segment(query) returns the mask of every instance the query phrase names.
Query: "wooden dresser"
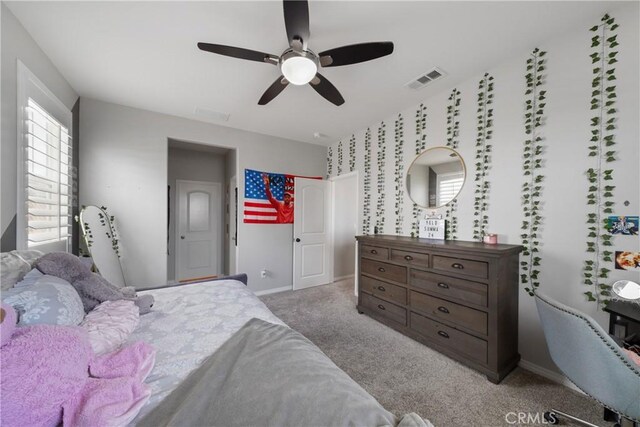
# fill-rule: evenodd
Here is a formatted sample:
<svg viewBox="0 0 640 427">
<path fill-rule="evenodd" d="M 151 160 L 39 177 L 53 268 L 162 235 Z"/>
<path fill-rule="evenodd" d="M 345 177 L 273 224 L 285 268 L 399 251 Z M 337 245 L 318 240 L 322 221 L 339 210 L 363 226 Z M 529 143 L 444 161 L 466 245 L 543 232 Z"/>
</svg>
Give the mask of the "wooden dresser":
<svg viewBox="0 0 640 427">
<path fill-rule="evenodd" d="M 400 236 L 373 235 L 358 237 L 358 310 L 395 329 L 485 374 L 490 381 L 498 383 L 516 366 L 520 358 L 518 351 L 518 332 L 519 254 L 523 248 L 515 245 L 491 245 L 475 242 L 430 240 Z"/>
</svg>

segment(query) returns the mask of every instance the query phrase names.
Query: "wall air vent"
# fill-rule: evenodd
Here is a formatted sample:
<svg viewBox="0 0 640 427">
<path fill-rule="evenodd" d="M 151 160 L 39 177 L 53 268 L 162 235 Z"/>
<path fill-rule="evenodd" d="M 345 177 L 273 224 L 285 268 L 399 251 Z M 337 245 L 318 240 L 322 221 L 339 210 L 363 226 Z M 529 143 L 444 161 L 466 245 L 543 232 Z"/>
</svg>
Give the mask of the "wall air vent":
<svg viewBox="0 0 640 427">
<path fill-rule="evenodd" d="M 422 74 L 416 78 L 404 85 L 413 90 L 419 89 L 425 86 L 433 81 L 442 77 L 446 75 L 442 70 L 436 67 L 431 70 L 427 72 Z"/>
<path fill-rule="evenodd" d="M 209 121 L 223 121 L 225 122 L 229 120 L 229 114 L 206 109 L 204 108 L 196 107 L 194 112 L 196 116 L 198 116 Z"/>
</svg>

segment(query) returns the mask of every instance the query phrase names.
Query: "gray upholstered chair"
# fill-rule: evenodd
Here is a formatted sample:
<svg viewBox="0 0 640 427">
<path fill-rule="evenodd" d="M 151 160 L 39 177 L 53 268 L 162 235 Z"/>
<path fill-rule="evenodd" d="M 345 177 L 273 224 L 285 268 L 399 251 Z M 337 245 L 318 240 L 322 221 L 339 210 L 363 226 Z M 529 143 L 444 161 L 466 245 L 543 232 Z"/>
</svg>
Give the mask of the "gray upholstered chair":
<svg viewBox="0 0 640 427">
<path fill-rule="evenodd" d="M 567 378 L 588 395 L 624 419 L 640 424 L 640 367 L 631 360 L 601 326 L 591 318 L 540 293 L 536 293 L 536 304 L 552 360 Z M 555 415 L 564 416 L 587 425 L 592 425 L 560 411 L 552 410 Z M 548 413 L 546 417 L 555 418 Z"/>
</svg>

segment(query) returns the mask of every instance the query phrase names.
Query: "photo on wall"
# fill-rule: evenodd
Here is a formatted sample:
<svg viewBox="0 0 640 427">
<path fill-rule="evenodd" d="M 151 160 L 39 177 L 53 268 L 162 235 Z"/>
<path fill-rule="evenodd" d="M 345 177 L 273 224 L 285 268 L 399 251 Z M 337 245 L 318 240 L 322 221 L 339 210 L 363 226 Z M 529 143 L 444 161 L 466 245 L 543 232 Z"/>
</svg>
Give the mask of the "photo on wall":
<svg viewBox="0 0 640 427">
<path fill-rule="evenodd" d="M 615 268 L 619 270 L 629 270 L 640 271 L 640 252 L 624 251 L 615 251 Z"/>
<path fill-rule="evenodd" d="M 639 216 L 609 216 L 607 219 L 607 223 L 606 227 L 611 234 L 626 235 L 638 235 L 639 223 Z"/>
</svg>

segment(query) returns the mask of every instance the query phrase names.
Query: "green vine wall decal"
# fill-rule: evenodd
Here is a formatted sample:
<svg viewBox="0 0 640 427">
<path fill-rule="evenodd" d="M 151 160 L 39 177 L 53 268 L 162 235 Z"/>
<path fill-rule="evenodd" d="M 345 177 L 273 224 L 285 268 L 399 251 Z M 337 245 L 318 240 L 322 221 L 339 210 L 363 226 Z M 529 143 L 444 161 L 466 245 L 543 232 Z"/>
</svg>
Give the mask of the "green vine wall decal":
<svg viewBox="0 0 640 427">
<path fill-rule="evenodd" d="M 404 216 L 403 212 L 404 200 L 404 184 L 403 180 L 404 174 L 404 121 L 402 116 L 400 113 L 395 123 L 395 132 L 394 136 L 395 142 L 395 148 L 394 152 L 395 156 L 395 194 L 396 198 L 395 203 L 395 212 L 396 216 L 395 229 L 396 234 L 401 235 L 403 231 Z"/>
<path fill-rule="evenodd" d="M 493 117 L 493 109 L 491 106 L 493 102 L 493 77 L 486 72 L 478 85 L 477 114 L 476 163 L 474 213 L 475 218 L 473 222 L 473 238 L 482 242 L 483 237 L 487 230 L 488 220 L 487 214 L 490 185 L 488 179 L 489 171 L 491 163 L 491 146 L 490 141 L 492 137 Z"/>
<path fill-rule="evenodd" d="M 356 156 L 356 140 L 355 135 L 352 135 L 349 142 L 349 172 L 353 172 L 355 170 Z"/>
<path fill-rule="evenodd" d="M 108 231 L 105 232 L 107 238 L 111 240 L 112 248 L 118 257 L 119 258 L 121 257 L 120 253 L 119 244 L 119 239 L 115 225 L 115 217 L 109 214 L 105 206 L 99 207 L 105 212 L 106 216 L 101 213 L 98 214 L 98 216 L 100 223 L 103 227 L 108 227 Z"/>
<path fill-rule="evenodd" d="M 588 187 L 587 202 L 590 211 L 587 215 L 587 227 L 588 231 L 586 245 L 587 258 L 583 270 L 584 284 L 592 289 L 584 293 L 589 301 L 594 301 L 599 305 L 608 303 L 610 295 L 610 286 L 603 279 L 607 279 L 610 270 L 602 265 L 613 261 L 611 248 L 612 242 L 604 224 L 607 215 L 613 213 L 613 192 L 616 187 L 607 182 L 613 180 L 613 169 L 608 169 L 607 164 L 614 161 L 616 152 L 612 148 L 615 144 L 616 101 L 615 68 L 618 44 L 616 30 L 619 26 L 608 14 L 601 17 L 601 23 L 589 29 L 593 34 L 591 47 L 593 51 L 591 55 L 593 70 L 591 101 L 591 109 L 593 113 L 590 124 L 592 137 L 588 149 L 588 156 L 594 158 L 596 165 L 587 170 Z"/>
<path fill-rule="evenodd" d="M 454 87 L 448 99 L 449 102 L 446 108 L 447 126 L 447 139 L 446 146 L 451 148 L 457 150 L 459 143 L 459 118 L 460 112 L 461 94 L 459 90 Z M 458 223 L 457 212 L 457 198 L 455 198 L 448 204 L 445 215 L 448 223 L 447 238 L 454 240 L 457 238 Z"/>
<path fill-rule="evenodd" d="M 370 128 L 367 128 L 364 139 L 364 190 L 363 213 L 363 234 L 367 234 L 370 233 L 371 221 L 371 132 Z"/>
<path fill-rule="evenodd" d="M 328 147 L 327 154 L 327 178 L 331 178 L 333 171 L 333 152 L 332 147 Z"/>
<path fill-rule="evenodd" d="M 337 176 L 338 176 L 342 175 L 343 157 L 343 146 L 342 141 L 339 141 L 337 151 Z"/>
<path fill-rule="evenodd" d="M 526 70 L 525 111 L 524 118 L 526 138 L 523 145 L 523 172 L 525 179 L 522 188 L 522 204 L 524 217 L 521 228 L 522 232 L 521 237 L 524 248 L 521 260 L 521 281 L 529 295 L 533 296 L 535 291 L 539 286 L 539 268 L 541 264 L 539 235 L 543 220 L 540 212 L 544 177 L 539 171 L 543 166 L 544 148 L 542 144 L 543 140 L 541 129 L 544 124 L 544 112 L 546 92 L 543 88 L 545 84 L 546 52 L 535 48 L 526 62 Z"/>
<path fill-rule="evenodd" d="M 385 123 L 382 121 L 378 130 L 378 138 L 377 143 L 378 147 L 377 156 L 377 188 L 378 194 L 376 208 L 376 229 L 378 233 L 384 233 L 385 215 L 385 175 L 386 153 L 386 143 L 385 145 L 386 136 Z"/>
<path fill-rule="evenodd" d="M 417 156 L 425 150 L 426 146 L 426 128 L 427 108 L 421 103 L 416 112 L 415 119 L 416 133 L 415 148 L 415 155 Z M 412 237 L 419 235 L 419 222 L 422 216 L 422 208 L 415 203 L 413 203 L 413 219 L 411 233 Z"/>
</svg>

